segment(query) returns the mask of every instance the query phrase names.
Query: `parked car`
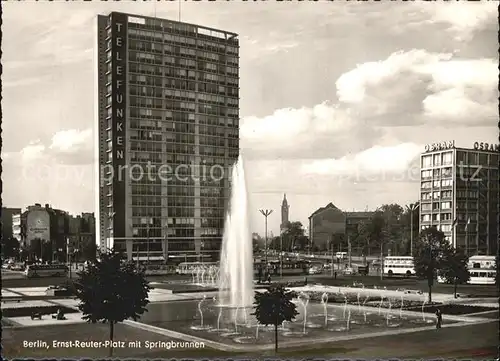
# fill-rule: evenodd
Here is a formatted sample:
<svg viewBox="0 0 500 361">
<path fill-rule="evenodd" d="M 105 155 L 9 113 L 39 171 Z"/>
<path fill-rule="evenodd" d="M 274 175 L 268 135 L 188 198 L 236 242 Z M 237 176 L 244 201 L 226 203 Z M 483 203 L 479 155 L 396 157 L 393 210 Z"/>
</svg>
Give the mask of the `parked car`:
<svg viewBox="0 0 500 361">
<path fill-rule="evenodd" d="M 23 271 L 24 269 L 24 265 L 20 264 L 15 264 L 10 266 L 10 269 L 14 271 Z"/>
<path fill-rule="evenodd" d="M 346 275 L 351 275 L 355 272 L 354 271 L 352 267 L 348 267 L 344 269 L 343 273 Z"/>
</svg>

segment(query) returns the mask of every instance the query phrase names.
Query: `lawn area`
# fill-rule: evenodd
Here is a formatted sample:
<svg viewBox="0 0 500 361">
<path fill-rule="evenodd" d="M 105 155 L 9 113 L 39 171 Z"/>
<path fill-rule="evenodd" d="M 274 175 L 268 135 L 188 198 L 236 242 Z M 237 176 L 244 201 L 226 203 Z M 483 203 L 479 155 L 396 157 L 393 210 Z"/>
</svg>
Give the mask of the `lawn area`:
<svg viewBox="0 0 500 361">
<path fill-rule="evenodd" d="M 10 359 L 20 357 L 26 358 L 30 357 L 47 358 L 103 358 L 108 357 L 108 348 L 30 348 L 23 345 L 23 341 L 46 341 L 50 346 L 54 340 L 61 341 L 106 341 L 109 337 L 109 326 L 104 324 L 69 324 L 71 325 L 43 326 L 16 328 L 4 327 L 2 331 L 2 357 Z M 146 341 L 184 341 L 180 340 L 169 339 L 164 336 L 118 323 L 115 327 L 115 341 L 124 341 L 127 347 L 128 341 L 142 341 L 143 348 L 115 348 L 112 356 L 121 357 L 171 358 L 176 357 L 232 357 L 238 355 L 235 353 L 228 353 L 206 347 L 202 348 L 174 349 L 158 348 L 148 349 L 144 346 Z"/>
</svg>

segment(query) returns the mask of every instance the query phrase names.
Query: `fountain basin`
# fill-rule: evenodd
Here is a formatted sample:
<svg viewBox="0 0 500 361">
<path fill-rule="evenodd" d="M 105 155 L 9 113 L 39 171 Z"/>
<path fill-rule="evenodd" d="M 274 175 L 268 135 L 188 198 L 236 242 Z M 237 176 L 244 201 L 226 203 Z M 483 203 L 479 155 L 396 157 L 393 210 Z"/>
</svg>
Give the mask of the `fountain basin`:
<svg viewBox="0 0 500 361">
<path fill-rule="evenodd" d="M 260 345 L 274 343 L 274 325 L 257 325 L 255 318 L 251 315 L 253 308 L 240 309 L 242 314 L 238 316 L 237 326 L 234 322 L 234 308 L 218 307 L 212 299 L 208 299 L 202 303 L 203 319 L 202 327 L 198 307 L 198 301 L 173 301 L 166 303 L 153 303 L 148 305 L 148 311 L 141 318 L 139 322 L 229 345 L 253 344 Z M 278 331 L 279 336 L 284 344 L 303 338 L 323 339 L 340 337 L 347 334 L 352 335 L 370 334 L 389 330 L 431 326 L 436 322 L 429 314 L 423 319 L 421 314 L 405 313 L 403 319 L 399 318 L 399 310 L 393 310 L 390 314 L 389 323 L 387 323 L 387 310 L 383 310 L 380 316 L 376 311 L 366 315 L 366 323 L 363 309 L 359 311 L 358 306 L 348 305 L 351 314 L 349 327 L 347 327 L 347 319 L 343 315 L 345 306 L 333 305 L 327 305 L 327 321 L 325 325 L 324 304 L 309 302 L 307 309 L 308 315 L 304 334 L 304 319 L 301 305 L 297 307 L 299 314 L 294 322 L 287 322 L 284 327 L 279 326 Z M 445 317 L 443 325 L 459 322 Z M 217 330 L 217 319 L 222 310 L 222 314 L 219 323 L 219 330 Z M 243 311 L 247 312 L 245 324 Z M 258 338 L 255 338 L 258 329 Z"/>
</svg>

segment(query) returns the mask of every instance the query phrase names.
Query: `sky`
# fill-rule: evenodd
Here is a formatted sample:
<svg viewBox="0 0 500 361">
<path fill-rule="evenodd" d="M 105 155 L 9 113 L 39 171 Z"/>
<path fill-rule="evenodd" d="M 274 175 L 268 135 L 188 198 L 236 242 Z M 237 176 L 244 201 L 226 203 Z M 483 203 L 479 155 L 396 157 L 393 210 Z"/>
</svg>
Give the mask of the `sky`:
<svg viewBox="0 0 500 361">
<path fill-rule="evenodd" d="M 409 204 L 419 198 L 419 156 L 427 143 L 455 140 L 456 146 L 470 148 L 475 141 L 498 143 L 497 8 L 493 2 L 259 2 L 182 2 L 180 20 L 239 33 L 240 44 L 240 146 L 245 165 L 249 198 L 249 215 L 252 231 L 264 234 L 264 217 L 257 211 L 263 208 L 275 210 L 268 218 L 270 232 L 279 233 L 281 201 L 285 192 L 290 206 L 290 221 L 300 221 L 306 226 L 309 214 L 331 202 L 343 210 L 372 210 L 385 203 Z M 3 3 L 3 151 L 4 206 L 23 207 L 36 203 L 46 203 L 74 214 L 94 211 L 94 113 L 93 22 L 96 15 L 117 11 L 179 20 L 179 5 L 175 2 L 13 2 Z"/>
</svg>

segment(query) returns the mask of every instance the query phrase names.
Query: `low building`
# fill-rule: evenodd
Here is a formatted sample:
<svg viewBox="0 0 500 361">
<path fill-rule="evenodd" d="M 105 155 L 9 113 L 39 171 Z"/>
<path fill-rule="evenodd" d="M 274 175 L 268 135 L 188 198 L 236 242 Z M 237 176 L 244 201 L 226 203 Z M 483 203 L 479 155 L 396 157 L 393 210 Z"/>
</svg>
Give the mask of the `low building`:
<svg viewBox="0 0 500 361">
<path fill-rule="evenodd" d="M 31 257 L 38 256 L 42 253 L 42 247 L 49 248 L 52 260 L 66 261 L 66 251 L 73 252 L 87 242 L 91 242 L 95 243 L 95 219 L 93 213 L 84 213 L 75 217 L 65 211 L 52 208 L 48 203 L 44 206 L 37 203 L 32 206 L 28 206 L 26 210 L 19 214 L 13 215 L 12 222 L 13 235 L 20 241 L 22 247 L 32 251 Z M 40 250 L 33 242 L 41 242 Z"/>
<path fill-rule="evenodd" d="M 358 230 L 358 225 L 363 222 L 368 222 L 375 212 L 347 212 L 340 209 L 330 202 L 329 204 L 313 212 L 309 218 L 309 235 L 311 244 L 316 248 L 320 250 L 327 250 L 331 249 L 332 241 L 334 250 L 343 251 L 347 251 L 348 247 L 348 241 L 350 236 L 354 236 Z"/>
<path fill-rule="evenodd" d="M 2 230 L 1 234 L 1 238 L 2 240 L 6 240 L 11 238 L 14 237 L 13 228 L 13 216 L 21 213 L 21 208 L 14 208 L 2 207 L 1 214 Z"/>
</svg>

